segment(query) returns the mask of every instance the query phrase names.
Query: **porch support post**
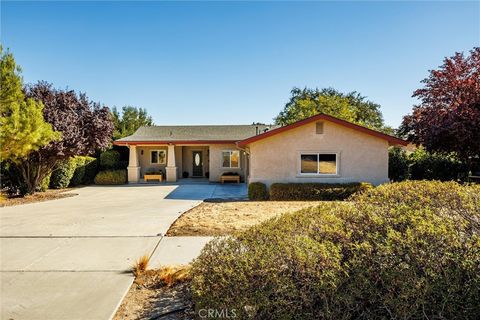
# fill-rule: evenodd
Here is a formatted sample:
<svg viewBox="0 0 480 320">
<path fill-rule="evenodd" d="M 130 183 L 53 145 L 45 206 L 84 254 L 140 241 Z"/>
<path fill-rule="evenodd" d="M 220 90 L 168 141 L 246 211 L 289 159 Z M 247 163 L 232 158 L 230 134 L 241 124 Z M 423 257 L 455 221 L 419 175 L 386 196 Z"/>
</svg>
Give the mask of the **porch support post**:
<svg viewBox="0 0 480 320">
<path fill-rule="evenodd" d="M 135 145 L 129 145 L 129 164 L 127 168 L 128 176 L 128 182 L 131 183 L 138 183 L 140 178 L 140 170 L 137 149 Z"/>
<path fill-rule="evenodd" d="M 167 156 L 166 177 L 166 181 L 171 182 L 176 182 L 177 180 L 177 168 L 175 162 L 175 145 L 171 144 L 169 145 L 168 146 Z"/>
</svg>

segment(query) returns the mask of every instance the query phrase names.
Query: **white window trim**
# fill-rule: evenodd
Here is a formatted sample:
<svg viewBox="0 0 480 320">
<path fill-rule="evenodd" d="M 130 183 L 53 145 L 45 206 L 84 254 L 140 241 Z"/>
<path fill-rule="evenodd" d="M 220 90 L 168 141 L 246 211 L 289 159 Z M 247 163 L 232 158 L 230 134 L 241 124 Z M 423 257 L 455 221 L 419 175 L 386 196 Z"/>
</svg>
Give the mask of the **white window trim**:
<svg viewBox="0 0 480 320">
<path fill-rule="evenodd" d="M 297 177 L 340 177 L 340 152 L 336 151 L 316 151 L 318 150 L 312 151 L 307 150 L 303 151 L 298 151 L 297 154 Z M 321 154 L 335 154 L 336 156 L 336 173 L 318 173 L 318 165 L 317 168 L 317 173 L 302 173 L 301 170 L 301 155 L 306 155 L 309 154 L 317 154 L 317 156 Z"/>
<path fill-rule="evenodd" d="M 222 168 L 227 169 L 238 169 L 240 168 L 240 164 L 241 160 L 240 158 L 241 154 L 239 150 L 222 150 Z M 232 167 L 231 160 L 231 156 L 232 152 L 238 152 L 238 166 L 234 167 Z M 230 165 L 229 167 L 225 167 L 223 164 L 223 153 L 225 152 L 229 152 L 230 154 L 230 158 L 229 165 Z"/>
<path fill-rule="evenodd" d="M 166 165 L 167 151 L 164 149 L 160 149 L 156 150 L 150 150 L 150 154 L 149 155 L 150 159 L 149 160 L 151 165 L 155 164 L 158 165 Z M 160 155 L 159 157 L 160 152 L 164 152 L 165 153 L 164 162 L 152 162 L 152 152 L 158 152 L 157 160 L 160 160 Z"/>
</svg>

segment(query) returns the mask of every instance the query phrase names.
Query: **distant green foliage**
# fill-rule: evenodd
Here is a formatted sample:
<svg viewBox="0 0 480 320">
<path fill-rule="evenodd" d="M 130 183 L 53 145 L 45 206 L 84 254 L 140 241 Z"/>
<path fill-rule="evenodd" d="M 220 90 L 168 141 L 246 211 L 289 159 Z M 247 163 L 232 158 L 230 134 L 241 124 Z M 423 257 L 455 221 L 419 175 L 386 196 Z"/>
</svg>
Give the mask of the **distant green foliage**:
<svg viewBox="0 0 480 320">
<path fill-rule="evenodd" d="M 196 309 L 234 310 L 240 319 L 477 319 L 480 312 L 480 197 L 480 186 L 462 186 L 454 182 L 408 181 L 380 186 L 356 195 L 347 203 L 331 202 L 295 213 L 286 214 L 253 227 L 247 231 L 223 238 L 218 238 L 207 244 L 197 260 L 193 262 L 191 292 Z"/>
<path fill-rule="evenodd" d="M 268 194 L 266 186 L 264 183 L 257 182 L 253 182 L 248 185 L 248 196 L 249 200 L 256 201 L 260 201 L 265 200 L 268 198 Z"/>
<path fill-rule="evenodd" d="M 269 200 L 280 201 L 329 201 L 344 200 L 356 192 L 361 192 L 369 189 L 373 187 L 370 183 L 338 183 L 334 184 L 324 183 L 275 183 L 270 186 L 269 195 Z"/>
<path fill-rule="evenodd" d="M 120 160 L 120 155 L 118 151 L 112 150 L 107 150 L 109 151 L 102 152 L 100 155 L 100 164 L 101 168 L 106 169 L 113 169 L 118 168 Z"/>
<path fill-rule="evenodd" d="M 51 176 L 50 187 L 54 189 L 62 189 L 68 187 L 73 176 L 76 168 L 76 163 L 77 163 L 75 158 L 71 158 L 64 161 L 59 165 L 57 169 L 52 172 Z"/>
<path fill-rule="evenodd" d="M 142 126 L 150 126 L 154 125 L 152 118 L 147 113 L 146 109 L 129 106 L 123 106 L 121 114 L 115 106 L 112 111 L 115 127 L 113 138 L 117 139 L 131 135 L 139 128 Z"/>
<path fill-rule="evenodd" d="M 395 133 L 392 128 L 385 126 L 380 105 L 369 100 L 358 92 L 342 93 L 332 88 L 314 89 L 306 88 L 302 89 L 294 87 L 291 91 L 291 95 L 290 99 L 286 104 L 283 110 L 279 113 L 275 119 L 276 124 L 283 125 L 287 125 L 315 115 L 319 113 L 323 113 L 354 123 L 390 134 Z"/>
<path fill-rule="evenodd" d="M 104 171 L 100 171 L 96 176 L 94 182 L 98 185 L 112 185 L 125 184 L 127 181 L 127 177 L 126 170 L 108 170 Z"/>
</svg>

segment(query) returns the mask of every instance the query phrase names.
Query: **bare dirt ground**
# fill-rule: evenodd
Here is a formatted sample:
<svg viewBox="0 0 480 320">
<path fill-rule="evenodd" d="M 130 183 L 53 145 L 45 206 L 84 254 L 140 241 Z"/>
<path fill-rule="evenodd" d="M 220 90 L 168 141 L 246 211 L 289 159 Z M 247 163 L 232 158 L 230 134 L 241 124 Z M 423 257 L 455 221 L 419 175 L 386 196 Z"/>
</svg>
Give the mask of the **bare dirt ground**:
<svg viewBox="0 0 480 320">
<path fill-rule="evenodd" d="M 27 195 L 23 197 L 17 197 L 19 196 L 12 197 L 8 197 L 2 194 L 0 197 L 0 207 L 13 206 L 30 203 L 39 202 L 58 199 L 75 196 L 79 194 L 71 193 L 65 193 L 74 189 L 50 189 L 44 192 L 37 192 L 32 195 Z"/>
<path fill-rule="evenodd" d="M 297 211 L 312 206 L 321 205 L 321 201 L 316 202 L 312 201 L 235 201 L 231 202 L 205 202 L 186 212 L 175 221 L 168 231 L 166 236 L 221 236 L 230 234 L 234 232 L 245 230 L 254 225 L 284 213 Z"/>
<path fill-rule="evenodd" d="M 174 320 L 194 319 L 194 314 L 193 307 L 190 299 L 189 284 L 188 280 L 175 283 L 170 286 L 166 285 L 164 281 L 160 279 L 158 270 L 149 270 L 137 277 L 112 320 L 128 320 L 151 319 Z"/>
</svg>

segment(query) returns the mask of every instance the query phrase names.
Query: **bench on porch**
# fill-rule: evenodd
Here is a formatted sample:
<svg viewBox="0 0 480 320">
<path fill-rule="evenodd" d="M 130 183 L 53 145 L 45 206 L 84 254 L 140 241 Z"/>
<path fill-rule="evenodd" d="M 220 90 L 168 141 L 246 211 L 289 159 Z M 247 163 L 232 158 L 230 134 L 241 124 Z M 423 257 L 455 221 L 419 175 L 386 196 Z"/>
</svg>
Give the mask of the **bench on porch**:
<svg viewBox="0 0 480 320">
<path fill-rule="evenodd" d="M 149 181 L 147 180 L 157 180 L 160 182 L 162 182 L 163 178 L 163 172 L 160 170 L 151 170 L 151 169 L 145 173 L 144 176 L 144 181 L 147 182 Z"/>
<path fill-rule="evenodd" d="M 240 176 L 238 175 L 222 175 L 220 179 L 222 184 L 226 181 L 233 181 L 237 183 L 240 183 Z"/>
</svg>

